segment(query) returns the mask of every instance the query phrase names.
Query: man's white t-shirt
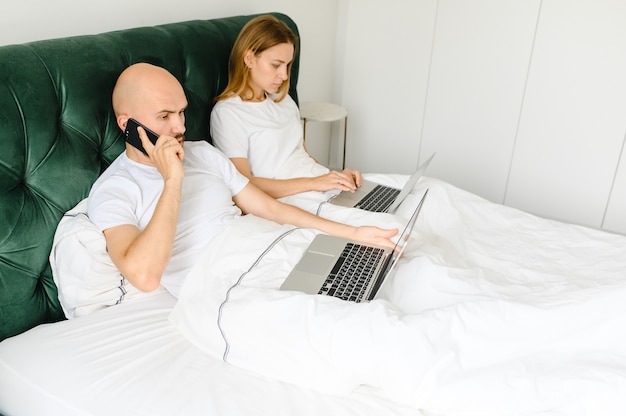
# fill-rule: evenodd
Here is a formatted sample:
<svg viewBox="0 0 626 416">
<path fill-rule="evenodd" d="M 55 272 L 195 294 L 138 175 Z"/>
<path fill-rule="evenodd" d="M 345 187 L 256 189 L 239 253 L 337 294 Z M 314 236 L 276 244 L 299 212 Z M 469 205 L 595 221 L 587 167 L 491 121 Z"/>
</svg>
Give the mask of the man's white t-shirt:
<svg viewBox="0 0 626 416">
<path fill-rule="evenodd" d="M 242 212 L 232 202 L 232 197 L 240 192 L 248 183 L 248 179 L 241 175 L 227 158 L 207 142 L 199 141 L 184 143 L 185 157 L 183 162 L 185 173 L 178 221 L 172 256 L 160 283 L 176 297 L 187 274 L 194 264 L 199 254 L 212 237 Z M 111 165 L 92 186 L 88 201 L 88 214 L 91 220 L 101 231 L 119 225 L 132 224 L 143 230 L 151 219 L 163 188 L 163 178 L 155 167 L 148 166 L 137 163 L 128 158 L 124 151 Z"/>
<path fill-rule="evenodd" d="M 296 177 L 312 177 L 326 174 L 329 170 L 315 161 L 305 150 L 303 144 L 303 132 L 298 107 L 288 94 L 283 100 L 277 103 L 270 95 L 263 102 L 245 102 L 238 96 L 218 101 L 211 113 L 211 135 L 215 146 L 230 158 L 247 158 L 253 176 L 279 179 L 284 179 Z"/>
</svg>

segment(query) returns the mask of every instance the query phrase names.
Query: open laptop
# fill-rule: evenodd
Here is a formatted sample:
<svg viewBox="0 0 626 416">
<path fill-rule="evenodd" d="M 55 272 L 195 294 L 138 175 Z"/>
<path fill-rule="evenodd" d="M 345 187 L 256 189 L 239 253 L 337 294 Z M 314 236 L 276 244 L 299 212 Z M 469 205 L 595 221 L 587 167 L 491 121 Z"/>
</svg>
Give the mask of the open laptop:
<svg viewBox="0 0 626 416">
<path fill-rule="evenodd" d="M 280 290 L 300 291 L 305 293 L 327 295 L 354 302 L 368 301 L 374 298 L 384 281 L 390 276 L 403 252 L 422 207 L 429 189 L 427 189 L 404 229 L 400 235 L 393 250 L 379 248 L 354 242 L 350 240 L 324 234 L 318 234 L 311 243 L 300 260 L 281 285 Z"/>
<path fill-rule="evenodd" d="M 403 188 L 399 189 L 374 183 L 375 182 L 364 181 L 361 187 L 354 192 L 341 192 L 331 198 L 328 202 L 337 205 L 348 207 L 353 207 L 375 212 L 383 212 L 394 213 L 397 208 L 411 191 L 428 166 L 435 155 L 434 152 L 409 178 Z"/>
</svg>

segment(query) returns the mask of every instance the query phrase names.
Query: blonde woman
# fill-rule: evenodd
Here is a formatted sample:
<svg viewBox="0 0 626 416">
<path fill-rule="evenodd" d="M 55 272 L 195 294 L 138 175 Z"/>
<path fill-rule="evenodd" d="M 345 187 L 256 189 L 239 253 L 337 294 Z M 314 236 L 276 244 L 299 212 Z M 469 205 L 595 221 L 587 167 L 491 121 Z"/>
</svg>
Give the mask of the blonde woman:
<svg viewBox="0 0 626 416">
<path fill-rule="evenodd" d="M 214 145 L 229 157 L 238 170 L 255 185 L 276 199 L 308 191 L 327 191 L 333 189 L 352 192 L 363 183 L 360 171 L 346 169 L 342 172 L 332 171 L 316 162 L 304 148 L 302 127 L 297 106 L 293 99 L 288 95 L 290 72 L 299 40 L 285 23 L 270 15 L 264 15 L 253 19 L 245 25 L 234 44 L 229 61 L 229 82 L 222 94 L 216 98 L 217 102 L 211 114 L 211 134 Z"/>
</svg>

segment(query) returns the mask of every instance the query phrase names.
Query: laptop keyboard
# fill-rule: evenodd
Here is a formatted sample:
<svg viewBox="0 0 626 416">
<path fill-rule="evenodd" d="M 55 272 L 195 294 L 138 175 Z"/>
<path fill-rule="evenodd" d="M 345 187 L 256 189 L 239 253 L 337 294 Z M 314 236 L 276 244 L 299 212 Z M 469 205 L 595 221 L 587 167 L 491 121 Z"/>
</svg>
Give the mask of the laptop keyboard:
<svg viewBox="0 0 626 416">
<path fill-rule="evenodd" d="M 373 212 L 385 212 L 387 208 L 391 205 L 401 190 L 380 185 L 378 185 L 358 202 L 354 207 Z"/>
<path fill-rule="evenodd" d="M 377 265 L 384 254 L 384 250 L 377 248 L 364 246 L 352 243 L 348 243 L 323 285 L 318 294 L 333 296 L 345 300 L 360 302 L 364 295 L 365 291 L 375 272 Z"/>
</svg>

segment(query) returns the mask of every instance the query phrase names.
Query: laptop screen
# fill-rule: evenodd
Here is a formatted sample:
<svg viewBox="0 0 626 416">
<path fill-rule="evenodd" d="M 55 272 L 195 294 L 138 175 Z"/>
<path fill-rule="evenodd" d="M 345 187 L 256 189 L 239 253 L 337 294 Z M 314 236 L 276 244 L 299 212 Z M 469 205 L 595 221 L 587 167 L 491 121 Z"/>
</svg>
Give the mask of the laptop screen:
<svg viewBox="0 0 626 416">
<path fill-rule="evenodd" d="M 428 193 L 428 189 L 427 188 L 419 203 L 398 239 L 396 244 L 389 256 L 384 272 L 381 274 L 382 278 L 377 281 L 371 292 L 371 297 L 373 297 L 378 291 L 382 283 L 396 266 L 404 251 L 407 242 L 413 229 L 420 211 L 421 211 L 424 201 Z"/>
</svg>

